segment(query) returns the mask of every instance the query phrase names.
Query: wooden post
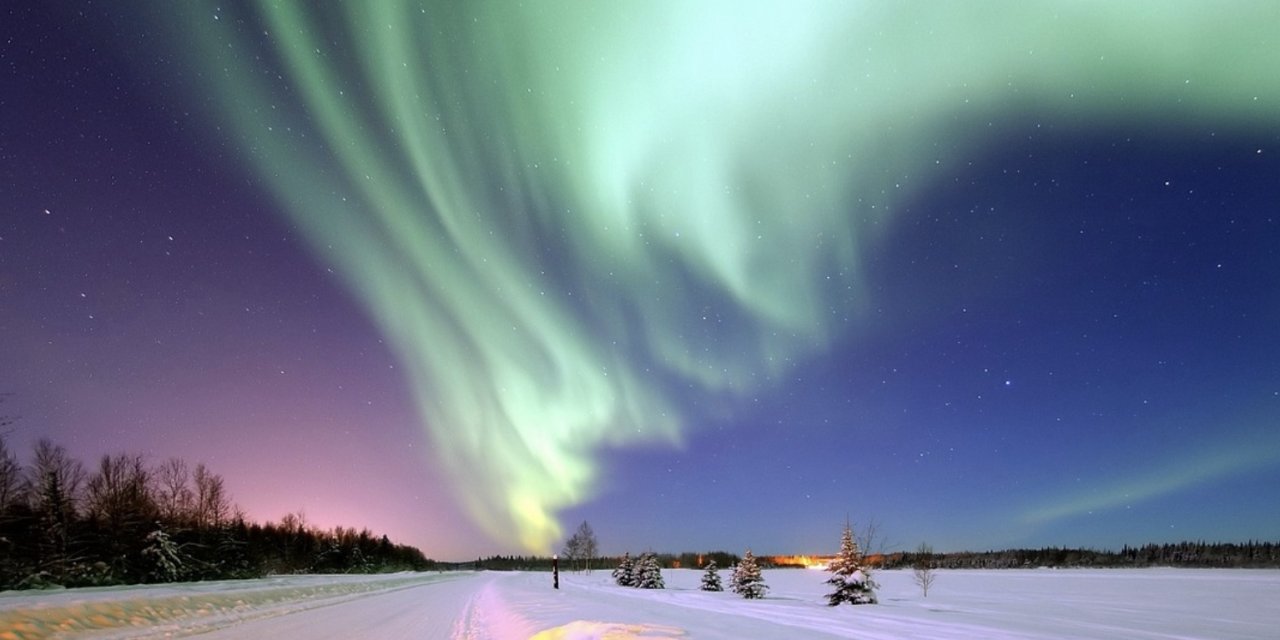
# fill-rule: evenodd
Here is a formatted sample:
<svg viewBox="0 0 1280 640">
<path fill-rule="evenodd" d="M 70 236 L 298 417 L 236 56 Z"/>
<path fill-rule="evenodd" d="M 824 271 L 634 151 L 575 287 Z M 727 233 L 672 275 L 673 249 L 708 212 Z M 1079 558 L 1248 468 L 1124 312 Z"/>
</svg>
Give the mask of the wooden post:
<svg viewBox="0 0 1280 640">
<path fill-rule="evenodd" d="M 555 589 L 559 589 L 559 582 L 558 559 L 558 555 L 553 555 L 553 585 Z"/>
</svg>

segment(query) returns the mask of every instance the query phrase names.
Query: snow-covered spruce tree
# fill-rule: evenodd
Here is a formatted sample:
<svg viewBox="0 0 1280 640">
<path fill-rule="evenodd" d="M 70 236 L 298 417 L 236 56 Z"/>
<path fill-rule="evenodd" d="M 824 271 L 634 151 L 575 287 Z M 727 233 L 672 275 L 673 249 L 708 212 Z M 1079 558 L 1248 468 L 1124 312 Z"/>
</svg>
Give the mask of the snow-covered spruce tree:
<svg viewBox="0 0 1280 640">
<path fill-rule="evenodd" d="M 157 528 L 148 534 L 145 538 L 147 545 L 141 552 L 143 557 L 151 566 L 147 573 L 149 578 L 159 582 L 173 582 L 180 578 L 184 570 L 184 560 L 179 548 L 165 531 L 157 523 Z"/>
<path fill-rule="evenodd" d="M 632 563 L 630 575 L 630 586 L 635 587 L 639 587 L 642 578 L 644 567 L 644 560 L 648 553 L 641 553 Z"/>
<path fill-rule="evenodd" d="M 842 537 L 840 552 L 830 564 L 828 569 L 833 575 L 826 581 L 836 589 L 827 596 L 829 606 L 836 606 L 842 603 L 856 604 L 877 604 L 875 590 L 878 585 L 873 581 L 869 569 L 853 535 L 851 526 L 846 522 Z"/>
<path fill-rule="evenodd" d="M 628 551 L 611 574 L 618 586 L 633 586 L 632 576 L 634 569 L 634 563 L 630 556 Z"/>
<path fill-rule="evenodd" d="M 701 581 L 701 590 L 706 591 L 713 591 L 718 592 L 723 590 L 720 577 L 717 571 L 716 564 L 714 560 L 710 560 L 704 571 Z"/>
<path fill-rule="evenodd" d="M 664 589 L 665 586 L 660 566 L 655 553 L 647 553 L 642 558 L 639 564 L 640 570 L 640 578 L 634 586 L 644 589 Z"/>
<path fill-rule="evenodd" d="M 768 589 L 765 583 L 760 569 L 752 552 L 748 549 L 739 563 L 733 575 L 732 590 L 743 597 L 749 599 L 758 599 L 763 598 Z"/>
</svg>

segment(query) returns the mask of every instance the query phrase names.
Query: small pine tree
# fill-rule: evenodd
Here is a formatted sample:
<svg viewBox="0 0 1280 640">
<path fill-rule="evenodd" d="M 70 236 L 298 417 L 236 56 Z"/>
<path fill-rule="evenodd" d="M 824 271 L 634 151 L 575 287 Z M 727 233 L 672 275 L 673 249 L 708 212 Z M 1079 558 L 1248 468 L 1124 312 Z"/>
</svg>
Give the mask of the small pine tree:
<svg viewBox="0 0 1280 640">
<path fill-rule="evenodd" d="M 834 606 L 844 603 L 856 605 L 877 603 L 875 589 L 879 586 L 871 579 L 871 574 L 853 536 L 851 527 L 847 522 L 843 532 L 840 552 L 830 564 L 828 569 L 833 575 L 826 581 L 836 589 L 828 595 L 829 605 Z"/>
<path fill-rule="evenodd" d="M 701 590 L 706 591 L 713 591 L 718 592 L 723 591 L 720 575 L 719 577 L 716 564 L 714 559 L 709 561 L 701 580 Z"/>
<path fill-rule="evenodd" d="M 641 581 L 643 576 L 644 566 L 644 560 L 648 553 L 641 553 L 633 562 L 631 568 L 629 586 L 635 587 L 639 587 Z"/>
<path fill-rule="evenodd" d="M 732 591 L 748 599 L 758 599 L 763 598 L 768 589 L 765 583 L 760 569 L 752 552 L 748 549 L 734 571 L 732 582 Z"/>
<path fill-rule="evenodd" d="M 159 582 L 173 582 L 180 578 L 184 570 L 184 559 L 179 548 L 162 528 L 158 526 L 155 530 L 149 533 L 145 538 L 147 545 L 142 551 L 142 555 L 151 565 L 148 577 Z"/>
<path fill-rule="evenodd" d="M 664 589 L 665 586 L 660 567 L 656 555 L 652 553 L 646 553 L 639 562 L 639 569 L 640 573 L 639 580 L 633 585 L 639 588 L 646 589 Z"/>
<path fill-rule="evenodd" d="M 629 552 L 627 552 L 612 573 L 612 576 L 618 586 L 634 586 L 632 578 L 635 563 L 630 557 Z"/>
</svg>

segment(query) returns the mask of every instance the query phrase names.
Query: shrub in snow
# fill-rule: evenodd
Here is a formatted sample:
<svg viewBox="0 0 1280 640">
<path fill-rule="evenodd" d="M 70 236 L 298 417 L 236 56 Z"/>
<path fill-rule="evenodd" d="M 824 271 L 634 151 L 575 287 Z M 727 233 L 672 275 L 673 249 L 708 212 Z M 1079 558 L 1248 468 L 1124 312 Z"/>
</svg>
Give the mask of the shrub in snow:
<svg viewBox="0 0 1280 640">
<path fill-rule="evenodd" d="M 630 557 L 628 551 L 623 557 L 619 564 L 612 573 L 612 577 L 619 586 L 634 586 L 632 576 L 634 569 L 634 562 Z"/>
<path fill-rule="evenodd" d="M 936 578 L 935 565 L 932 548 L 926 543 L 921 543 L 916 552 L 916 556 L 913 563 L 914 582 L 921 587 L 924 597 L 927 597 L 929 590 Z"/>
<path fill-rule="evenodd" d="M 141 552 L 151 566 L 149 572 L 150 576 L 154 579 L 161 582 L 172 582 L 177 580 L 183 571 L 184 563 L 178 547 L 162 528 L 157 528 L 146 536 L 147 545 Z"/>
<path fill-rule="evenodd" d="M 720 577 L 718 574 L 716 564 L 714 560 L 710 560 L 705 570 L 701 580 L 701 590 L 706 591 L 714 591 L 718 592 L 723 590 Z"/>
<path fill-rule="evenodd" d="M 639 588 L 646 589 L 664 589 L 665 585 L 661 573 L 661 569 L 655 554 L 648 553 L 643 556 L 638 564 L 639 568 L 639 580 L 633 585 Z"/>
<path fill-rule="evenodd" d="M 828 569 L 833 575 L 826 581 L 836 589 L 828 595 L 829 605 L 834 606 L 844 603 L 855 604 L 877 604 L 875 590 L 878 585 L 873 581 L 869 570 L 853 536 L 851 527 L 846 523 L 842 537 L 841 549 L 838 555 L 830 564 Z"/>
<path fill-rule="evenodd" d="M 732 591 L 748 599 L 756 599 L 763 598 L 768 589 L 765 583 L 759 567 L 750 549 L 748 549 L 741 560 L 736 566 L 731 583 Z"/>
</svg>

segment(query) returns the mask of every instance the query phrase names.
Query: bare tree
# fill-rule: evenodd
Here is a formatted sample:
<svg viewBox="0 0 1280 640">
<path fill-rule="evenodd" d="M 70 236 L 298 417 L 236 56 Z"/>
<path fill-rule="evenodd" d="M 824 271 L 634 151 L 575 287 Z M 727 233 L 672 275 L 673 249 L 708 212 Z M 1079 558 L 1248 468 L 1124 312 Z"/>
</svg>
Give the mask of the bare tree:
<svg viewBox="0 0 1280 640">
<path fill-rule="evenodd" d="M 19 501 L 22 497 L 22 468 L 17 459 L 16 454 L 8 449 L 5 440 L 10 432 L 6 427 L 14 422 L 14 418 L 0 414 L 0 522 L 2 522 L 10 507 Z M 9 394 L 0 394 L 1 404 Z"/>
<path fill-rule="evenodd" d="M 284 515 L 279 526 L 284 533 L 282 558 L 287 566 L 292 570 L 294 561 L 301 561 L 302 550 L 299 548 L 308 529 L 307 519 L 304 510 L 300 509 L 296 512 L 291 512 Z"/>
<path fill-rule="evenodd" d="M 13 424 L 15 418 L 12 416 L 0 415 L 0 437 L 8 434 L 9 430 L 3 428 Z M 6 398 L 13 394 L 5 393 L 0 393 L 0 403 L 4 402 Z"/>
<path fill-rule="evenodd" d="M 576 531 L 565 543 L 560 552 L 560 556 L 566 561 L 572 564 L 576 570 L 581 551 L 581 541 Z"/>
<path fill-rule="evenodd" d="M 194 495 L 189 486 L 190 474 L 187 464 L 183 459 L 173 457 L 158 466 L 152 473 L 155 488 L 154 493 L 161 518 L 172 523 L 190 524 L 194 519 Z"/>
<path fill-rule="evenodd" d="M 7 446 L 6 438 L 10 432 L 6 427 L 14 421 L 6 416 L 0 414 L 0 589 L 13 588 L 17 576 L 27 574 L 25 565 L 30 553 L 22 553 L 20 549 L 22 536 L 20 530 L 10 526 L 21 519 L 20 506 L 28 502 L 23 481 L 23 469 L 16 456 Z M 0 394 L 1 404 L 8 394 Z"/>
<path fill-rule="evenodd" d="M 101 459 L 98 468 L 88 480 L 85 501 L 85 515 L 93 525 L 91 529 L 97 539 L 95 543 L 108 559 L 107 563 L 116 576 L 129 580 L 140 579 L 144 574 L 140 544 L 155 521 L 156 509 L 150 486 L 149 471 L 142 455 L 119 454 L 114 456 L 104 455 Z"/>
<path fill-rule="evenodd" d="M 150 489 L 150 474 L 141 455 L 118 454 L 114 456 L 104 455 L 100 461 L 99 468 L 88 481 L 85 508 L 86 515 L 106 527 L 109 532 L 118 532 L 123 527 L 154 518 L 155 504 Z"/>
<path fill-rule="evenodd" d="M 874 518 L 870 518 L 859 532 L 855 532 L 855 539 L 863 555 L 867 557 L 871 564 L 879 564 L 890 545 L 889 539 L 883 532 L 879 522 Z"/>
<path fill-rule="evenodd" d="M 931 546 L 922 542 L 916 550 L 913 564 L 914 578 L 915 583 L 923 590 L 923 596 L 927 598 L 929 590 L 936 578 L 936 564 Z"/>
<path fill-rule="evenodd" d="M 577 533 L 582 539 L 582 553 L 585 570 L 589 573 L 591 569 L 591 561 L 599 555 L 598 542 L 593 530 L 585 520 L 580 526 Z"/>
<path fill-rule="evenodd" d="M 11 506 L 18 502 L 22 496 L 22 467 L 18 462 L 15 454 L 8 450 L 5 440 L 5 434 L 0 431 L 0 522 L 5 517 Z"/>
<path fill-rule="evenodd" d="M 56 507 L 64 514 L 74 516 L 78 509 L 85 477 L 85 472 L 80 462 L 70 457 L 63 446 L 53 444 L 50 440 L 42 438 L 36 444 L 32 465 L 28 470 L 27 483 L 31 488 L 30 494 L 33 509 L 40 513 Z"/>
<path fill-rule="evenodd" d="M 29 554 L 20 552 L 22 534 L 20 529 L 9 526 L 21 519 L 19 506 L 27 501 L 23 489 L 22 474 L 23 470 L 15 455 L 9 451 L 5 442 L 5 433 L 0 426 L 0 589 L 13 587 L 13 578 L 19 574 Z"/>
<path fill-rule="evenodd" d="M 287 533 L 299 535 L 308 529 L 307 517 L 304 510 L 300 509 L 296 512 L 291 512 L 286 514 L 281 520 L 280 527 Z"/>
<path fill-rule="evenodd" d="M 25 482 L 33 514 L 39 519 L 40 529 L 38 544 L 38 562 L 40 570 L 56 577 L 64 576 L 70 562 L 69 547 L 73 527 L 76 522 L 85 474 L 81 464 L 69 456 L 64 448 L 53 444 L 49 439 L 40 439 L 36 445 L 32 464 Z"/>
<path fill-rule="evenodd" d="M 219 475 L 211 472 L 202 464 L 197 464 L 194 475 L 195 490 L 194 495 L 197 527 L 201 529 L 218 528 L 229 520 L 232 509 L 230 502 L 226 494 L 223 478 Z"/>
<path fill-rule="evenodd" d="M 566 542 L 561 554 L 567 560 L 573 562 L 575 567 L 580 567 L 590 572 L 590 561 L 598 555 L 598 543 L 589 523 L 583 521 L 574 534 Z"/>
</svg>

